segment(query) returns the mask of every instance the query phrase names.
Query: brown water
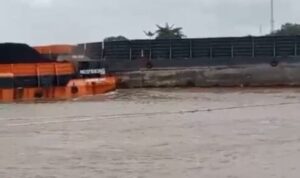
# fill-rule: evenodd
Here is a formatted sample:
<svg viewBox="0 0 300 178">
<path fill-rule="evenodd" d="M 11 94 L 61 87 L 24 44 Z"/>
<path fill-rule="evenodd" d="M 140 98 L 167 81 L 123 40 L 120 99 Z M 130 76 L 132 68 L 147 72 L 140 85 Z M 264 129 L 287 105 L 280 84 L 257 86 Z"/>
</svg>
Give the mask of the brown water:
<svg viewBox="0 0 300 178">
<path fill-rule="evenodd" d="M 0 105 L 0 178 L 7 178 L 133 178 L 197 178 L 201 177 L 210 178 L 255 178 L 259 177 L 268 178 L 298 178 L 300 174 L 299 164 L 300 156 L 300 89 L 250 89 L 246 90 L 236 89 L 167 89 L 163 90 L 122 90 L 103 96 L 82 99 L 71 102 L 62 102 L 43 104 L 16 104 Z"/>
</svg>

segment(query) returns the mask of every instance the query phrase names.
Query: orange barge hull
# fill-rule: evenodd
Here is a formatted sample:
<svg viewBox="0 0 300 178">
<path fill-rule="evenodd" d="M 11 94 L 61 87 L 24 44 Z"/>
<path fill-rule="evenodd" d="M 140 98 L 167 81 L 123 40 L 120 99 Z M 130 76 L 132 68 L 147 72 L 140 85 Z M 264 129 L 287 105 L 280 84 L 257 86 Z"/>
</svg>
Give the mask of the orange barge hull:
<svg viewBox="0 0 300 178">
<path fill-rule="evenodd" d="M 96 95 L 105 93 L 116 89 L 116 85 L 117 81 L 116 77 L 108 77 L 104 76 L 83 78 L 76 76 L 76 70 L 73 64 L 68 62 L 57 62 L 55 63 L 43 63 L 21 64 L 0 64 L 0 102 L 15 102 L 24 101 L 47 100 L 65 100 L 91 95 Z"/>
<path fill-rule="evenodd" d="M 87 96 L 97 95 L 106 93 L 112 91 L 116 89 L 116 81 L 117 81 L 115 77 L 105 77 L 103 78 L 79 79 L 70 80 L 67 86 L 63 86 L 61 87 L 57 86 L 46 88 L 40 88 L 36 87 L 34 88 L 24 88 L 4 89 L 0 89 L 0 102 L 19 102 L 36 101 L 67 100 L 80 97 Z"/>
<path fill-rule="evenodd" d="M 85 60 L 82 61 L 69 59 L 65 61 L 59 62 L 58 57 L 62 55 L 68 55 L 72 54 L 74 46 L 70 45 L 59 45 L 43 46 L 32 48 L 27 45 L 11 43 L 0 44 L 0 102 L 17 102 L 22 101 L 65 100 L 86 96 L 102 94 L 116 89 L 117 78 L 113 77 L 106 77 L 105 67 L 99 61 Z"/>
</svg>

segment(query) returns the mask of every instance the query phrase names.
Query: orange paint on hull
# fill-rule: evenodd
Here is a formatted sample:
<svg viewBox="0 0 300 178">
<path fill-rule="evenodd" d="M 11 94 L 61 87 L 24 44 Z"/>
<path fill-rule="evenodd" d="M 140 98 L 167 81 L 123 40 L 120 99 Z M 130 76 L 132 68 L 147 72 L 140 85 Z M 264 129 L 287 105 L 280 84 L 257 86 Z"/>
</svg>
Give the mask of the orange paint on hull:
<svg viewBox="0 0 300 178">
<path fill-rule="evenodd" d="M 0 64 L 0 74 L 3 73 L 5 74 L 10 73 L 15 77 L 20 76 L 30 76 L 49 75 L 61 75 L 72 74 L 76 71 L 72 63 L 66 62 L 59 62 L 61 63 L 55 62 L 57 63 L 41 63 L 25 64 L 19 63 L 21 64 Z"/>
<path fill-rule="evenodd" d="M 36 101 L 59 100 L 67 100 L 69 99 L 92 95 L 97 95 L 105 93 L 112 91 L 116 89 L 117 80 L 116 77 L 104 77 L 102 78 L 80 79 L 75 79 L 70 81 L 68 85 L 64 87 L 38 88 L 29 88 L 7 89 L 0 89 L 0 102 L 21 102 Z"/>
<path fill-rule="evenodd" d="M 44 46 L 39 46 L 33 47 L 41 54 L 72 54 L 74 49 L 77 46 L 71 45 L 48 45 Z"/>
</svg>

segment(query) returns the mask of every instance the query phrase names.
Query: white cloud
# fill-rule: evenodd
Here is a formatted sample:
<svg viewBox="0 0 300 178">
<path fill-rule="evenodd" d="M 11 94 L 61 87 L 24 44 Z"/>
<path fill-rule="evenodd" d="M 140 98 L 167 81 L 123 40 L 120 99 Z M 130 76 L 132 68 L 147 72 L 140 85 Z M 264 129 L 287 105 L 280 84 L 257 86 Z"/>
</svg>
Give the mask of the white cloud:
<svg viewBox="0 0 300 178">
<path fill-rule="evenodd" d="M 27 4 L 31 6 L 32 7 L 38 7 L 36 8 L 43 7 L 47 7 L 51 6 L 51 5 L 53 1 L 54 0 L 21 0 L 22 2 Z"/>
<path fill-rule="evenodd" d="M 155 30 L 155 24 L 163 24 L 166 22 L 182 27 L 185 34 L 189 37 L 241 36 L 250 35 L 258 35 L 262 25 L 264 33 L 270 32 L 270 0 L 159 0 L 52 0 L 0 0 L 0 20 L 2 24 L 0 31 L 0 41 L 25 42 L 31 44 L 64 43 L 74 43 L 81 42 L 98 41 L 108 36 L 117 35 L 123 35 L 131 39 L 141 38 L 145 38 L 143 30 Z M 300 23 L 300 16 L 299 12 L 300 0 L 275 0 L 275 7 L 276 27 L 279 28 L 281 24 L 288 22 Z"/>
</svg>

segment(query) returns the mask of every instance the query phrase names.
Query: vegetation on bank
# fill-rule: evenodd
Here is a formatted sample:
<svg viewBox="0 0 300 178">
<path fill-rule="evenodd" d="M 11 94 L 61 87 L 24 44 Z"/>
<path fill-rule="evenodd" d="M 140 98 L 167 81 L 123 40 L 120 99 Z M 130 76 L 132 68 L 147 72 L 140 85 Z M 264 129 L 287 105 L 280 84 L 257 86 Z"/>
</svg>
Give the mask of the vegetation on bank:
<svg viewBox="0 0 300 178">
<path fill-rule="evenodd" d="M 269 35 L 278 36 L 283 36 L 296 35 L 300 35 L 300 24 L 292 23 L 285 23 L 287 24 L 283 24 L 280 29 L 279 29 Z"/>
<path fill-rule="evenodd" d="M 170 25 L 167 23 L 166 22 L 165 26 L 156 25 L 157 29 L 157 30 L 153 32 L 151 31 L 144 31 L 145 35 L 151 39 L 181 39 L 186 37 L 186 35 L 182 32 L 183 28 L 181 27 L 175 27 L 174 25 Z M 121 36 L 116 36 L 108 37 L 104 39 L 104 42 L 121 41 L 125 41 L 129 40 L 125 37 L 120 35 Z"/>
<path fill-rule="evenodd" d="M 104 42 L 108 42 L 119 41 L 127 41 L 129 40 L 125 37 L 121 35 L 117 36 L 114 36 L 108 37 L 104 39 Z"/>
<path fill-rule="evenodd" d="M 188 37 L 183 33 L 183 28 L 181 27 L 175 27 L 174 25 L 170 25 L 166 22 L 165 26 L 156 25 L 157 29 L 156 31 L 144 31 L 144 33 L 148 38 L 153 39 L 180 39 Z M 268 35 L 277 36 L 279 36 L 300 35 L 300 24 L 292 23 L 286 23 L 281 26 L 281 28 Z M 108 37 L 104 39 L 105 42 L 118 41 L 126 41 L 129 39 L 125 37 L 120 35 L 121 36 L 116 36 Z"/>
<path fill-rule="evenodd" d="M 182 32 L 183 28 L 181 27 L 176 27 L 173 25 L 170 26 L 167 22 L 165 25 L 165 26 L 156 25 L 157 29 L 157 30 L 153 32 L 151 31 L 144 31 L 145 35 L 152 39 L 152 38 L 159 39 L 181 39 L 186 37 L 186 35 Z"/>
</svg>

